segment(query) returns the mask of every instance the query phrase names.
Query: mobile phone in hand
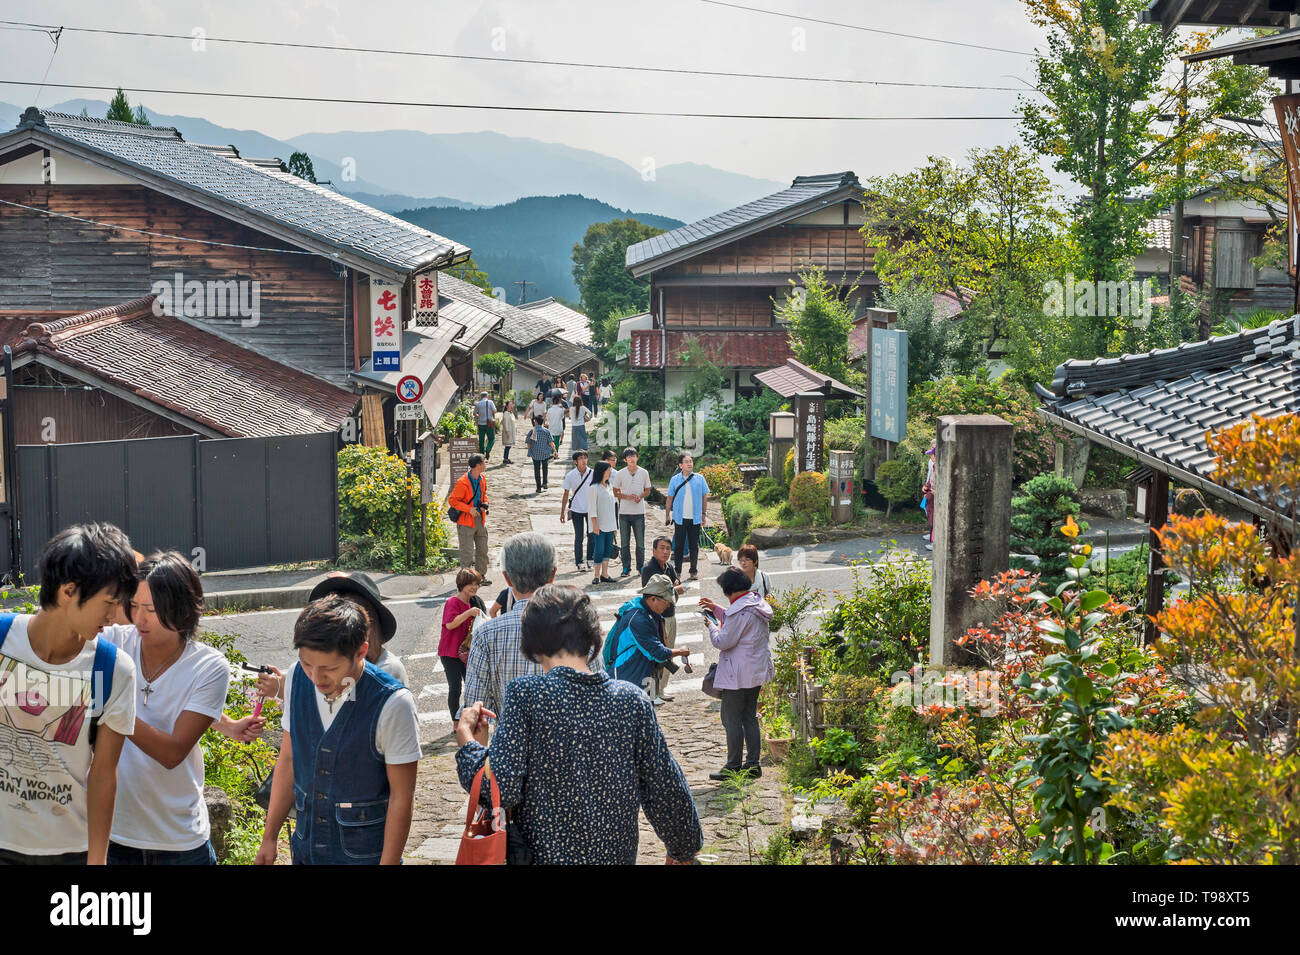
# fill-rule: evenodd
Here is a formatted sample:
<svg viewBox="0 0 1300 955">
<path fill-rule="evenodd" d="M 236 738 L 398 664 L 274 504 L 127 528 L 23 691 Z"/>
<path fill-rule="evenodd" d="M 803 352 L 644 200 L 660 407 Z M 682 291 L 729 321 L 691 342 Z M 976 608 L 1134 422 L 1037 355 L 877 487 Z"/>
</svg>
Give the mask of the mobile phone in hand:
<svg viewBox="0 0 1300 955">
<path fill-rule="evenodd" d="M 719 622 L 714 614 L 708 610 L 699 610 L 700 615 L 704 616 L 707 620 L 715 625 L 719 625 Z"/>
</svg>

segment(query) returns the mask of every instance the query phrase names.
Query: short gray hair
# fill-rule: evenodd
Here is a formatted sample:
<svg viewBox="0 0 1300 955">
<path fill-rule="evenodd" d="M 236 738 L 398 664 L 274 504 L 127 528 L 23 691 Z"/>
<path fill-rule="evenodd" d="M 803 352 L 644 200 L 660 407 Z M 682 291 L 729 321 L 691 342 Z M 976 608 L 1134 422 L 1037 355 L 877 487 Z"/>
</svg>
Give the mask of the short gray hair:
<svg viewBox="0 0 1300 955">
<path fill-rule="evenodd" d="M 514 589 L 521 594 L 530 594 L 550 581 L 557 569 L 555 548 L 543 534 L 536 532 L 523 532 L 512 536 L 506 540 L 502 552 L 502 566 Z"/>
</svg>

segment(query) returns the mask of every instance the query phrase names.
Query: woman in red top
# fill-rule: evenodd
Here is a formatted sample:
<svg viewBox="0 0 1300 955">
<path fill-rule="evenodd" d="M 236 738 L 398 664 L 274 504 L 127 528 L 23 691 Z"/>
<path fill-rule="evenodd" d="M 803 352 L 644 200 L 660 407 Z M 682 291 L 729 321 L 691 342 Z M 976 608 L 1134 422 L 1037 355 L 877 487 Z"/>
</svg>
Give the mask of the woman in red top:
<svg viewBox="0 0 1300 955">
<path fill-rule="evenodd" d="M 468 656 L 469 638 L 472 620 L 481 613 L 480 608 L 473 605 L 481 580 L 477 571 L 467 568 L 459 570 L 456 578 L 457 594 L 449 598 L 444 605 L 441 636 L 438 651 L 448 680 L 448 702 L 452 721 L 456 720 L 459 708 L 461 691 L 466 671 L 465 662 Z"/>
</svg>

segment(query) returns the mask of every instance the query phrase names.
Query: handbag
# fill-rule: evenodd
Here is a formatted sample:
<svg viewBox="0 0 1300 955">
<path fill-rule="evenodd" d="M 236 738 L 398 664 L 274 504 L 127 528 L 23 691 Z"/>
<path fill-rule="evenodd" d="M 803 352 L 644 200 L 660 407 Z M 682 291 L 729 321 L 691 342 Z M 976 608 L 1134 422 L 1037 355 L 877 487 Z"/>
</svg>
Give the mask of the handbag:
<svg viewBox="0 0 1300 955">
<path fill-rule="evenodd" d="M 485 763 L 475 776 L 471 789 L 465 827 L 455 865 L 502 865 L 506 863 L 507 841 L 506 827 L 500 824 L 503 817 L 498 786 L 494 776 L 490 774 L 489 762 Z M 484 774 L 488 774 L 492 805 L 489 811 L 478 804 Z"/>
<path fill-rule="evenodd" d="M 458 657 L 463 664 L 466 664 L 468 660 L 470 651 L 470 647 L 468 642 L 461 645 L 458 649 Z"/>
<path fill-rule="evenodd" d="M 714 682 L 718 665 L 715 661 L 710 667 L 702 682 L 701 690 L 707 695 L 716 699 L 721 699 L 722 691 L 714 687 Z"/>
<path fill-rule="evenodd" d="M 447 516 L 448 520 L 453 523 L 457 523 L 462 515 L 461 511 L 453 507 L 448 509 Z"/>
</svg>

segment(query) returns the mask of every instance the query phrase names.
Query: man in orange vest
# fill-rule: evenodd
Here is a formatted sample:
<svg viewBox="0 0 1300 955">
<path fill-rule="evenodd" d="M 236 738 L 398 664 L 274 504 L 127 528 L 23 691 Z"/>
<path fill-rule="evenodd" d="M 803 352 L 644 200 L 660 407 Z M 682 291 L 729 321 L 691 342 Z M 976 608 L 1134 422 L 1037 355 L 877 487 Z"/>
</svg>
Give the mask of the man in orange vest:
<svg viewBox="0 0 1300 955">
<path fill-rule="evenodd" d="M 486 465 L 484 456 L 476 453 L 468 458 L 469 471 L 456 482 L 447 500 L 448 507 L 459 513 L 454 519 L 457 525 L 459 550 L 459 562 L 462 567 L 474 567 L 482 578 L 486 578 L 488 563 L 488 536 L 486 528 L 486 520 L 488 513 L 488 498 L 485 475 Z M 483 579 L 480 586 L 491 585 L 491 580 Z"/>
</svg>

